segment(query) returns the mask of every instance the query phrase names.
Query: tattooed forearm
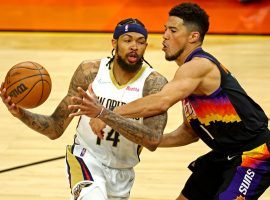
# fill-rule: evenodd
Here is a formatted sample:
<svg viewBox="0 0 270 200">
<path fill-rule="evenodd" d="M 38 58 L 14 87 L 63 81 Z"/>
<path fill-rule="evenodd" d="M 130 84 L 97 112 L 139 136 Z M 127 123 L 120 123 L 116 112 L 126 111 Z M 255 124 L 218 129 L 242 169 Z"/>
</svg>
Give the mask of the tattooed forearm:
<svg viewBox="0 0 270 200">
<path fill-rule="evenodd" d="M 100 119 L 101 119 L 112 128 L 128 139 L 136 143 L 144 146 L 150 150 L 152 151 L 155 150 L 158 145 L 159 144 L 161 135 L 162 135 L 164 126 L 163 120 L 156 121 L 157 123 L 161 122 L 163 128 L 153 129 L 152 129 L 147 126 L 140 124 L 139 123 L 123 117 L 109 110 L 105 109 L 100 117 Z M 159 128 L 159 125 L 155 126 Z"/>
<path fill-rule="evenodd" d="M 67 108 L 70 101 L 70 97 L 66 96 L 60 103 L 57 107 L 53 114 L 50 116 L 37 114 L 30 112 L 26 110 L 22 110 L 22 115 L 19 119 L 29 127 L 34 130 L 50 138 L 51 139 L 55 139 L 61 136 L 72 119 L 68 117 L 70 113 L 70 112 Z"/>
<path fill-rule="evenodd" d="M 20 118 L 21 121 L 25 124 L 32 129 L 41 133 L 45 135 L 44 133 L 46 133 L 50 126 L 50 123 L 47 116 L 40 115 L 32 113 L 26 110 L 22 110 L 23 114 Z"/>
</svg>

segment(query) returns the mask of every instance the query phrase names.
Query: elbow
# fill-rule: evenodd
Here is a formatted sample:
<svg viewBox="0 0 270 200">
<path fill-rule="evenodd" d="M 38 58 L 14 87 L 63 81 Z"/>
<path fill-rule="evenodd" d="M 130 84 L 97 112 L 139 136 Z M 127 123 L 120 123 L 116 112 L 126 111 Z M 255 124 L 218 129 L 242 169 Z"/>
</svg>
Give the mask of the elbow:
<svg viewBox="0 0 270 200">
<path fill-rule="evenodd" d="M 144 146 L 149 150 L 149 151 L 154 152 L 157 148 L 159 145 L 161 141 L 161 137 L 159 136 L 157 139 L 149 141 L 147 141 L 147 145 Z"/>
<path fill-rule="evenodd" d="M 153 145 L 149 145 L 145 147 L 150 151 L 153 152 L 157 149 L 158 146 Z"/>
<path fill-rule="evenodd" d="M 192 142 L 194 143 L 199 141 L 199 137 L 194 137 Z"/>
<path fill-rule="evenodd" d="M 59 138 L 61 137 L 59 136 L 63 135 L 58 133 L 54 132 L 56 133 L 52 133 L 46 136 L 51 140 L 55 140 Z"/>
</svg>

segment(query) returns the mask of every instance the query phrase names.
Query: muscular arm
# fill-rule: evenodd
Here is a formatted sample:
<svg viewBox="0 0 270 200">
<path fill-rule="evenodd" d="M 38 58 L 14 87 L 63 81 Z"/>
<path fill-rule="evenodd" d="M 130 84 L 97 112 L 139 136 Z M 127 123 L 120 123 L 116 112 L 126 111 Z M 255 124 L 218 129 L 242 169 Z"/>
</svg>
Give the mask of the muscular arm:
<svg viewBox="0 0 270 200">
<path fill-rule="evenodd" d="M 199 138 L 195 132 L 193 130 L 187 123 L 188 122 L 184 122 L 175 130 L 173 132 L 169 133 L 163 135 L 161 141 L 159 145 L 159 147 L 175 147 L 187 145 L 191 143 L 195 142 L 199 140 Z"/>
<path fill-rule="evenodd" d="M 146 118 L 143 119 L 143 125 L 131 120 L 121 116 L 109 110 L 105 109 L 100 118 L 107 124 L 122 135 L 128 139 L 138 144 L 142 145 L 151 151 L 154 151 L 157 147 L 159 143 L 165 127 L 167 122 L 167 114 L 166 112 L 162 114 Z M 165 78 L 158 74 L 159 73 L 154 72 L 146 79 L 143 92 L 143 96 L 146 96 L 150 94 L 153 94 L 161 90 L 161 89 L 167 82 Z"/>
<path fill-rule="evenodd" d="M 215 65 L 208 60 L 203 58 L 196 58 L 193 60 L 180 66 L 175 75 L 172 81 L 165 85 L 161 91 L 157 93 L 141 98 L 130 103 L 116 108 L 114 111 L 125 117 L 146 117 L 159 114 L 164 112 L 168 110 L 171 106 L 180 101 L 191 94 L 207 95 L 211 93 L 217 89 L 219 85 L 220 78 L 220 74 Z"/>
<path fill-rule="evenodd" d="M 38 132 L 50 138 L 51 139 L 55 139 L 60 137 L 63 133 L 72 120 L 68 115 L 72 112 L 68 109 L 68 105 L 72 103 L 71 96 L 78 96 L 79 94 L 76 87 L 80 87 L 86 90 L 96 75 L 98 69 L 99 63 L 95 61 L 96 62 L 85 62 L 79 65 L 79 66 L 73 75 L 72 80 L 71 78 L 70 84 L 67 95 L 64 97 L 55 110 L 50 116 L 38 114 L 36 114 L 24 109 L 20 109 L 20 114 L 18 118 L 29 127 Z"/>
</svg>

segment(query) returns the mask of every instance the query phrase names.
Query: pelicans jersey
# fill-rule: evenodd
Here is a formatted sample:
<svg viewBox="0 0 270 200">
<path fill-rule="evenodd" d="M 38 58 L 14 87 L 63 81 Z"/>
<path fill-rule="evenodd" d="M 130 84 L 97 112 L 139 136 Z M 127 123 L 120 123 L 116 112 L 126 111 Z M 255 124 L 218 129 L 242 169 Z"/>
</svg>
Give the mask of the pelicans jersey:
<svg viewBox="0 0 270 200">
<path fill-rule="evenodd" d="M 261 107 L 250 98 L 242 88 L 235 78 L 231 74 L 228 70 L 221 65 L 218 60 L 208 53 L 199 48 L 198 48 L 189 55 L 185 62 L 189 61 L 194 57 L 201 57 L 206 58 L 216 64 L 221 74 L 221 83 L 219 88 L 215 92 L 208 96 L 202 95 L 190 95 L 182 101 L 184 116 L 201 139 L 210 147 L 214 150 L 225 153 L 236 153 L 250 150 L 270 140 L 270 136 L 268 128 L 268 119 Z"/>
<path fill-rule="evenodd" d="M 119 168 L 121 169 L 134 167 L 139 161 L 139 155 L 142 149 L 141 146 L 130 141 L 109 126 L 104 129 L 104 139 L 100 140 L 92 131 L 89 124 L 90 118 L 86 116 L 81 116 L 77 129 L 76 139 L 81 144 L 104 165 L 113 168 Z M 153 70 L 149 67 L 143 66 L 137 74 L 125 85 L 118 85 L 114 77 L 113 72 L 114 71 L 107 66 L 109 59 L 106 58 L 101 60 L 99 69 L 95 79 L 92 84 L 93 91 L 98 98 L 102 105 L 108 109 L 112 110 L 116 107 L 130 102 L 142 97 L 143 93 L 144 82 Z M 134 119 L 130 119 L 142 123 L 142 118 L 136 118 Z"/>
</svg>

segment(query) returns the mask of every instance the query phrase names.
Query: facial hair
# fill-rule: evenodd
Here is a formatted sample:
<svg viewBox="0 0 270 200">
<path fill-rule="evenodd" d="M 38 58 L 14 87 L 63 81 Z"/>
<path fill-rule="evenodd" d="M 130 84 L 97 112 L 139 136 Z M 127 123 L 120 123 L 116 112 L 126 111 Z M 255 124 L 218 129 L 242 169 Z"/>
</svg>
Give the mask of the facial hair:
<svg viewBox="0 0 270 200">
<path fill-rule="evenodd" d="M 143 59 L 142 58 L 138 59 L 138 61 L 136 63 L 132 64 L 127 63 L 118 53 L 118 49 L 116 48 L 117 59 L 116 60 L 118 64 L 120 67 L 121 68 L 125 71 L 128 72 L 134 72 L 138 71 L 141 67 L 143 63 Z"/>
<path fill-rule="evenodd" d="M 175 53 L 175 54 L 170 56 L 165 54 L 165 59 L 168 61 L 174 61 L 175 60 L 183 53 L 184 49 L 183 48 L 179 50 Z"/>
</svg>

